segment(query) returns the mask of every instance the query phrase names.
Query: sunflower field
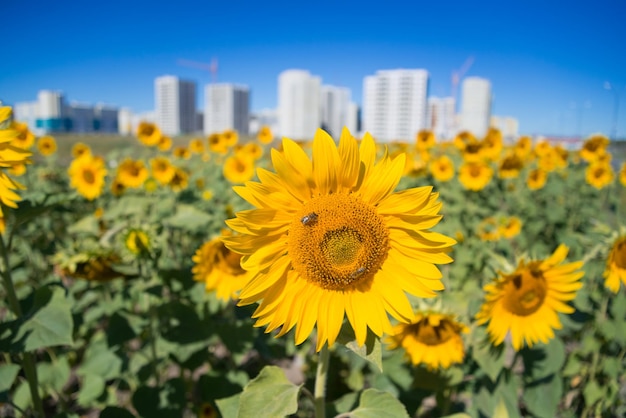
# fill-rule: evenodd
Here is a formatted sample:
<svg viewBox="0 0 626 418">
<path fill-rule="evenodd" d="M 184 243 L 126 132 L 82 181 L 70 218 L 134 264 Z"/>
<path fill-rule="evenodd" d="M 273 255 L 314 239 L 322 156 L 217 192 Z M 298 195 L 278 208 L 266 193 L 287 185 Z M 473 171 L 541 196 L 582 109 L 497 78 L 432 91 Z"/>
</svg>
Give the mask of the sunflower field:
<svg viewBox="0 0 626 418">
<path fill-rule="evenodd" d="M 576 150 L 526 135 L 506 144 L 496 129 L 480 139 L 464 131 L 446 142 L 423 130 L 412 143 L 379 143 L 368 133 L 357 139 L 346 130 L 333 136 L 319 129 L 312 142 L 278 138 L 265 126 L 252 138 L 228 131 L 206 137 L 169 138 L 154 124 L 142 122 L 132 138 L 35 136 L 4 107 L 0 107 L 0 264 L 2 278 L 0 310 L 0 417 L 147 417 L 258 418 L 284 417 L 389 418 L 428 417 L 626 417 L 626 150 L 600 134 L 589 137 Z"/>
</svg>

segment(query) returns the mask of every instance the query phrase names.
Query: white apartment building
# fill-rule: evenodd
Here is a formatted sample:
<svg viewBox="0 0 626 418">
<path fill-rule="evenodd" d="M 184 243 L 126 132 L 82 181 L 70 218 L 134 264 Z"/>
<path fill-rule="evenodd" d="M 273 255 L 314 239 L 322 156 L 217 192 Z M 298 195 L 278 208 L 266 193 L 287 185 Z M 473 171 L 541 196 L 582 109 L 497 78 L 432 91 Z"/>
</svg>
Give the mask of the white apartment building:
<svg viewBox="0 0 626 418">
<path fill-rule="evenodd" d="M 218 133 L 228 129 L 233 129 L 246 136 L 249 132 L 249 115 L 250 93 L 248 87 L 234 84 L 221 83 L 219 84 L 210 84 L 205 86 L 205 95 L 204 118 L 203 130 L 205 134 Z"/>
<path fill-rule="evenodd" d="M 491 89 L 491 84 L 489 80 L 477 77 L 468 77 L 463 80 L 462 87 L 461 116 L 461 125 L 460 129 L 469 131 L 479 138 L 485 135 L 490 125 L 492 96 Z"/>
<path fill-rule="evenodd" d="M 278 113 L 276 109 L 264 109 L 250 114 L 249 125 L 249 133 L 255 135 L 256 135 L 262 126 L 268 126 L 272 131 L 274 133 L 278 132 L 279 128 L 278 123 Z"/>
<path fill-rule="evenodd" d="M 340 137 L 343 127 L 347 125 L 348 120 L 350 117 L 351 105 L 351 95 L 350 90 L 344 87 L 339 87 L 327 85 L 321 85 L 321 97 L 320 101 L 321 107 L 321 127 L 329 133 L 333 138 L 337 139 Z M 351 133 L 356 134 L 352 129 Z"/>
<path fill-rule="evenodd" d="M 196 82 L 182 80 L 174 76 L 162 76 L 155 79 L 155 104 L 156 122 L 159 126 L 164 134 L 169 135 L 177 135 L 187 133 L 191 133 L 196 131 Z"/>
<path fill-rule="evenodd" d="M 278 135 L 291 138 L 295 140 L 312 139 L 316 131 L 321 125 L 321 108 L 320 104 L 321 94 L 321 77 L 313 76 L 307 71 L 291 69 L 280 73 L 278 79 Z"/>
<path fill-rule="evenodd" d="M 518 139 L 519 133 L 519 122 L 516 118 L 508 116 L 492 116 L 490 120 L 490 126 L 499 129 L 501 132 L 505 143 L 512 144 Z"/>
<path fill-rule="evenodd" d="M 378 141 L 386 142 L 395 141 L 414 141 L 417 132 L 427 127 L 426 119 L 427 115 L 428 71 L 421 69 L 398 69 L 396 70 L 382 70 L 373 75 L 365 77 L 363 91 L 363 131 L 371 133 Z"/>
<path fill-rule="evenodd" d="M 134 133 L 133 118 L 133 112 L 128 108 L 121 108 L 118 112 L 118 123 L 117 121 L 118 129 L 118 133 L 122 135 L 131 135 Z"/>
<path fill-rule="evenodd" d="M 450 140 L 456 133 L 456 124 L 455 101 L 453 97 L 428 97 L 427 128 L 433 131 L 438 140 Z"/>
</svg>

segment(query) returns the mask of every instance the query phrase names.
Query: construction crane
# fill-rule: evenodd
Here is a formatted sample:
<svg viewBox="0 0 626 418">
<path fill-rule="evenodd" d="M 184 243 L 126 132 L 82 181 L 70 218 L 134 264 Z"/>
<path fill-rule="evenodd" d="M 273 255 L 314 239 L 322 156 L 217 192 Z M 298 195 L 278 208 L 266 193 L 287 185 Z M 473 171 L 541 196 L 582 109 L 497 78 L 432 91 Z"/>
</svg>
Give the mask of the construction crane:
<svg viewBox="0 0 626 418">
<path fill-rule="evenodd" d="M 177 62 L 178 65 L 202 70 L 207 71 L 211 74 L 211 83 L 215 83 L 217 79 L 218 63 L 217 58 L 212 58 L 210 63 L 206 63 L 200 62 L 184 59 L 178 59 Z"/>
<path fill-rule="evenodd" d="M 452 71 L 451 80 L 451 94 L 455 102 L 455 104 L 458 103 L 458 86 L 462 77 L 466 74 L 474 62 L 474 56 L 469 56 L 460 68 Z"/>
</svg>

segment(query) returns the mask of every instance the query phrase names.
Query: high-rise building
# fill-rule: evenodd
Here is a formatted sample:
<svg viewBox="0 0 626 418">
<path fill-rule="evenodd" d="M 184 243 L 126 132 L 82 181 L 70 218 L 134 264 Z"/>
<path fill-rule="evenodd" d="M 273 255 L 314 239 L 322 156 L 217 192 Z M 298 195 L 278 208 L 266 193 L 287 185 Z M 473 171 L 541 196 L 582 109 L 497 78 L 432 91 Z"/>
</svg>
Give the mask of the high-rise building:
<svg viewBox="0 0 626 418">
<path fill-rule="evenodd" d="M 97 132 L 104 133 L 118 133 L 118 115 L 119 111 L 118 108 L 113 107 L 101 104 L 97 104 L 94 108 L 95 121 L 95 125 L 94 127 Z"/>
<path fill-rule="evenodd" d="M 279 135 L 299 140 L 313 138 L 316 131 L 321 125 L 321 117 L 320 94 L 321 81 L 320 77 L 312 76 L 308 71 L 300 70 L 285 70 L 278 76 L 278 113 Z"/>
<path fill-rule="evenodd" d="M 455 113 L 455 101 L 453 97 L 429 97 L 428 101 L 427 128 L 433 131 L 437 138 L 445 140 L 450 139 L 456 134 Z"/>
<path fill-rule="evenodd" d="M 67 109 L 68 109 L 67 115 L 70 121 L 69 131 L 77 133 L 91 133 L 95 131 L 96 119 L 93 106 L 79 103 L 70 103 Z"/>
<path fill-rule="evenodd" d="M 403 141 L 413 141 L 417 132 L 426 128 L 428 81 L 429 76 L 427 71 L 422 69 L 399 69 L 395 70 L 382 70 L 373 75 L 365 77 L 363 92 L 363 130 L 373 135 L 377 140 L 387 142 L 398 140 Z"/>
<path fill-rule="evenodd" d="M 502 134 L 505 143 L 511 144 L 515 142 L 518 138 L 519 132 L 519 123 L 517 119 L 513 117 L 507 116 L 492 116 L 490 119 L 490 126 L 499 129 Z"/>
<path fill-rule="evenodd" d="M 164 134 L 169 135 L 176 135 L 195 132 L 196 128 L 195 124 L 196 112 L 196 82 L 182 80 L 174 76 L 163 76 L 155 79 L 155 103 L 156 121 Z"/>
<path fill-rule="evenodd" d="M 461 130 L 466 130 L 471 132 L 477 137 L 481 137 L 485 135 L 490 125 L 492 95 L 491 92 L 491 84 L 489 80 L 477 77 L 468 77 L 463 80 L 462 87 L 461 118 Z"/>
<path fill-rule="evenodd" d="M 37 106 L 37 112 L 36 127 L 45 133 L 54 132 L 62 132 L 68 130 L 67 106 L 65 102 L 63 94 L 60 92 L 45 90 L 38 91 Z"/>
<path fill-rule="evenodd" d="M 134 133 L 133 118 L 133 112 L 128 108 L 120 108 L 118 114 L 118 130 L 119 134 L 124 135 L 130 135 Z"/>
<path fill-rule="evenodd" d="M 340 137 L 343 127 L 347 125 L 350 110 L 351 98 L 350 90 L 344 87 L 339 87 L 327 85 L 321 85 L 321 127 L 325 130 L 333 137 L 337 139 Z"/>
<path fill-rule="evenodd" d="M 218 84 L 210 84 L 205 87 L 204 134 L 209 134 L 221 132 L 228 129 L 233 129 L 243 135 L 247 135 L 249 131 L 249 111 L 250 95 L 249 88 L 246 86 L 224 83 Z"/>
</svg>

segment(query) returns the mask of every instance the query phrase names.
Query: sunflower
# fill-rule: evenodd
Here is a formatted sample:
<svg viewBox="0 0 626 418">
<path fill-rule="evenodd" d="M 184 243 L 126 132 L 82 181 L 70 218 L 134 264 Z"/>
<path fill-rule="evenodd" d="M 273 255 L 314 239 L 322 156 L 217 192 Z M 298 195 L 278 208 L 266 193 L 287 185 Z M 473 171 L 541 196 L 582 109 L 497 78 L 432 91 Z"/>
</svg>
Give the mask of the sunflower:
<svg viewBox="0 0 626 418">
<path fill-rule="evenodd" d="M 239 151 L 239 153 L 241 153 L 245 155 L 250 157 L 255 160 L 259 160 L 262 157 L 263 153 L 263 148 L 257 144 L 253 142 L 252 142 L 245 144 Z"/>
<path fill-rule="evenodd" d="M 84 143 L 80 142 L 76 142 L 72 147 L 72 150 L 71 150 L 73 158 L 77 158 L 87 153 L 91 153 L 91 150 L 89 146 Z"/>
<path fill-rule="evenodd" d="M 514 151 L 520 158 L 525 159 L 529 157 L 532 150 L 532 138 L 529 136 L 521 136 L 517 141 L 514 146 Z"/>
<path fill-rule="evenodd" d="M 498 241 L 500 238 L 500 231 L 498 227 L 498 222 L 495 217 L 489 217 L 482 220 L 477 226 L 477 234 L 482 241 Z"/>
<path fill-rule="evenodd" d="M 174 191 L 181 191 L 187 188 L 188 186 L 189 175 L 183 168 L 176 167 L 174 175 L 168 184 L 170 188 Z"/>
<path fill-rule="evenodd" d="M 603 275 L 605 278 L 605 286 L 610 289 L 614 293 L 618 293 L 620 286 L 620 280 L 626 287 L 626 235 L 621 235 L 614 242 L 610 253 L 607 260 L 607 265 Z"/>
<path fill-rule="evenodd" d="M 540 140 L 540 141 L 536 143 L 533 152 L 536 156 L 540 158 L 552 152 L 552 147 L 550 143 L 548 141 L 544 140 Z"/>
<path fill-rule="evenodd" d="M 412 364 L 417 365 L 422 364 L 432 370 L 441 368 L 445 369 L 454 364 L 463 362 L 464 354 L 464 346 L 461 334 L 469 331 L 468 327 L 457 321 L 453 315 L 431 312 L 418 312 L 410 323 L 396 325 L 388 339 L 389 349 L 395 349 L 399 347 L 403 347 Z"/>
<path fill-rule="evenodd" d="M 547 181 L 548 176 L 548 172 L 547 172 L 539 168 L 533 170 L 529 172 L 527 179 L 527 185 L 530 190 L 536 190 L 540 189 L 544 187 Z"/>
<path fill-rule="evenodd" d="M 493 169 L 487 164 L 479 162 L 473 163 L 466 163 L 460 167 L 458 178 L 462 185 L 467 189 L 474 191 L 482 190 L 490 181 L 493 175 Z"/>
<path fill-rule="evenodd" d="M 469 142 L 465 147 L 462 153 L 464 161 L 469 163 L 482 161 L 486 157 L 483 153 L 483 147 L 482 143 L 478 142 Z"/>
<path fill-rule="evenodd" d="M 37 142 L 37 148 L 40 153 L 44 156 L 49 156 L 55 153 L 57 149 L 57 145 L 55 139 L 51 136 L 41 136 Z"/>
<path fill-rule="evenodd" d="M 221 133 L 222 140 L 224 143 L 226 147 L 231 147 L 235 146 L 238 142 L 238 135 L 237 131 L 230 129 L 228 129 Z"/>
<path fill-rule="evenodd" d="M 208 136 L 207 140 L 210 151 L 216 153 L 221 154 L 225 154 L 228 150 L 228 146 L 225 141 L 225 138 L 219 134 L 215 133 Z"/>
<path fill-rule="evenodd" d="M 172 147 L 173 142 L 170 136 L 162 135 L 159 140 L 156 146 L 159 151 L 164 151 L 162 152 L 169 151 Z"/>
<path fill-rule="evenodd" d="M 468 144 L 476 143 L 477 141 L 475 137 L 471 132 L 467 131 L 460 131 L 455 137 L 453 141 L 454 145 L 461 151 L 464 151 Z"/>
<path fill-rule="evenodd" d="M 270 127 L 268 126 L 262 126 L 259 130 L 257 134 L 257 139 L 260 143 L 265 144 L 269 144 L 273 142 L 274 136 Z"/>
<path fill-rule="evenodd" d="M 502 160 L 499 165 L 499 170 L 498 174 L 500 178 L 517 178 L 524 165 L 523 159 L 516 152 L 511 152 L 505 156 Z"/>
<path fill-rule="evenodd" d="M 625 187 L 626 187 L 626 162 L 622 164 L 619 174 L 619 180 L 621 184 Z"/>
<path fill-rule="evenodd" d="M 587 183 L 591 185 L 597 189 L 601 189 L 608 185 L 612 183 L 614 179 L 614 173 L 612 168 L 609 164 L 597 163 L 591 163 L 587 168 L 585 172 L 585 176 Z"/>
<path fill-rule="evenodd" d="M 506 239 L 510 239 L 520 234 L 522 227 L 522 222 L 518 217 L 512 216 L 513 217 L 503 218 L 500 220 L 500 224 L 498 228 L 499 235 Z"/>
<path fill-rule="evenodd" d="M 165 157 L 156 157 L 150 160 L 152 175 L 160 184 L 165 185 L 171 181 L 175 174 L 175 167 L 171 163 L 169 159 Z"/>
<path fill-rule="evenodd" d="M 572 313 L 575 309 L 564 302 L 575 299 L 577 289 L 582 287 L 581 277 L 585 274 L 581 270 L 583 261 L 563 264 L 568 252 L 568 247 L 561 244 L 550 257 L 544 260 L 529 261 L 521 260 L 514 272 L 507 274 L 501 273 L 492 283 L 485 285 L 486 299 L 476 317 L 479 324 L 489 323 L 487 329 L 491 341 L 496 345 L 501 344 L 510 331 L 514 350 L 519 351 L 525 343 L 530 347 L 539 341 L 546 343 L 554 336 L 554 329 L 560 329 L 562 326 L 557 313 Z"/>
<path fill-rule="evenodd" d="M 17 176 L 15 177 L 21 176 L 26 173 L 26 164 L 14 164 L 8 171 L 13 176 Z"/>
<path fill-rule="evenodd" d="M 148 232 L 140 228 L 130 228 L 124 232 L 123 239 L 124 247 L 132 254 L 137 257 L 149 255 L 151 253 L 153 245 L 152 240 Z"/>
<path fill-rule="evenodd" d="M 195 264 L 192 270 L 194 280 L 205 283 L 205 288 L 207 292 L 216 291 L 217 298 L 226 301 L 230 299 L 235 299 L 240 291 L 244 286 L 253 276 L 253 272 L 246 271 L 242 268 L 240 263 L 242 255 L 229 250 L 219 237 L 204 243 L 196 252 L 192 259 Z M 222 236 L 228 236 L 229 232 L 224 232 Z"/>
<path fill-rule="evenodd" d="M 29 161 L 28 158 L 32 153 L 12 144 L 16 137 L 19 136 L 19 132 L 11 128 L 9 122 L 12 112 L 12 108 L 5 106 L 0 106 L 0 167 L 5 168 L 13 169 L 18 166 L 23 165 Z M 0 171 L 0 201 L 2 204 L 12 208 L 17 208 L 17 202 L 21 200 L 19 195 L 14 191 L 25 188 L 24 186 L 10 178 L 4 171 Z M 0 217 L 4 218 L 4 214 L 2 210 L 2 206 L 0 206 Z"/>
<path fill-rule="evenodd" d="M 92 200 L 100 196 L 105 184 L 105 178 L 107 171 L 102 160 L 94 157 L 89 153 L 83 153 L 83 155 L 73 160 L 68 169 L 68 173 L 70 177 L 70 186 L 76 189 L 78 193 L 87 199 Z"/>
<path fill-rule="evenodd" d="M 190 149 L 184 146 L 178 146 L 174 148 L 173 152 L 173 156 L 177 158 L 185 159 L 186 160 L 190 158 L 191 154 Z"/>
<path fill-rule="evenodd" d="M 117 169 L 117 179 L 127 188 L 137 188 L 141 187 L 149 175 L 149 173 L 143 161 L 139 160 L 134 160 L 130 158 L 127 158 L 121 162 Z"/>
<path fill-rule="evenodd" d="M 418 150 L 428 150 L 436 145 L 436 138 L 434 133 L 430 130 L 420 130 L 416 136 L 416 146 Z"/>
<path fill-rule="evenodd" d="M 29 129 L 27 124 L 13 121 L 11 124 L 11 129 L 13 129 L 17 132 L 17 136 L 13 140 L 11 144 L 19 148 L 26 149 L 30 149 L 34 145 L 35 141 L 35 137 L 33 133 Z"/>
<path fill-rule="evenodd" d="M 441 182 L 445 182 L 450 180 L 454 177 L 455 173 L 454 165 L 451 159 L 448 156 L 444 155 L 430 162 L 429 166 L 429 170 L 432 176 L 437 180 Z"/>
<path fill-rule="evenodd" d="M 243 183 L 252 179 L 255 172 L 255 166 L 254 161 L 250 156 L 239 154 L 238 155 L 232 156 L 226 159 L 223 166 L 223 174 L 226 179 L 232 183 Z"/>
<path fill-rule="evenodd" d="M 609 144 L 609 140 L 606 136 L 599 134 L 595 134 L 590 137 L 584 142 L 579 154 L 582 159 L 588 162 L 593 162 L 597 160 L 601 156 L 606 153 L 606 150 Z"/>
<path fill-rule="evenodd" d="M 142 121 L 138 125 L 136 134 L 141 143 L 147 146 L 157 146 L 161 139 L 162 134 L 159 128 L 153 123 Z"/>
<path fill-rule="evenodd" d="M 503 143 L 502 134 L 500 130 L 496 128 L 490 127 L 485 137 L 481 142 L 481 153 L 483 157 L 494 161 L 498 159 L 503 147 Z"/>
<path fill-rule="evenodd" d="M 202 140 L 197 138 L 195 138 L 190 140 L 188 148 L 192 154 L 202 154 L 204 151 L 204 145 Z"/>
<path fill-rule="evenodd" d="M 126 186 L 122 183 L 120 182 L 118 178 L 114 178 L 111 184 L 111 191 L 114 196 L 121 196 L 126 190 Z"/>
<path fill-rule="evenodd" d="M 266 333 L 281 327 L 279 337 L 294 328 L 296 345 L 305 341 L 317 323 L 317 352 L 327 341 L 329 346 L 335 342 L 345 315 L 353 328 L 358 344 L 364 345 L 368 328 L 378 336 L 392 331 L 387 312 L 401 322 L 409 322 L 414 316 L 405 291 L 420 297 L 431 297 L 443 288 L 440 272 L 435 265 L 452 262 L 447 253 L 456 241 L 438 233 L 426 231 L 440 221 L 438 196 L 430 187 L 420 187 L 393 194 L 406 164 L 403 153 L 392 160 L 386 152 L 381 162 L 376 163 L 376 146 L 371 135 L 366 133 L 359 146 L 347 129 L 343 130 L 338 148 L 330 135 L 319 128 L 313 140 L 311 162 L 303 149 L 290 139 L 283 138 L 283 153 L 272 149 L 272 160 L 276 173 L 259 168 L 257 172 L 261 183 L 251 182 L 233 189 L 257 209 L 240 212 L 226 224 L 243 235 L 222 238 L 227 247 L 243 255 L 241 266 L 256 273 L 240 294 L 240 306 L 262 301 L 252 317 L 257 318 L 256 326 L 267 326 Z"/>
</svg>

